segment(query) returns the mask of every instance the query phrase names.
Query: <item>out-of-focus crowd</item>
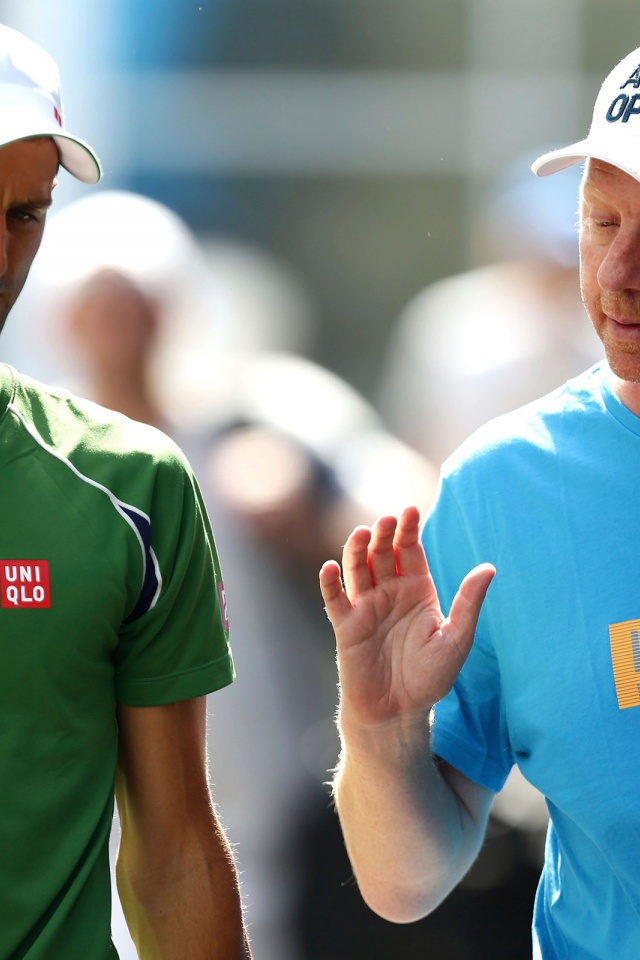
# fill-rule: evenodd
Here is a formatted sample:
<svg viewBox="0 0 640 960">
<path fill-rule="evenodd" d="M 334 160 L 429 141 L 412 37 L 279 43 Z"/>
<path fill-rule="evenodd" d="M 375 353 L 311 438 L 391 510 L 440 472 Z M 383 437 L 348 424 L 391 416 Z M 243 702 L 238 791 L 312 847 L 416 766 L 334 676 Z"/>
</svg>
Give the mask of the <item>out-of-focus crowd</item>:
<svg viewBox="0 0 640 960">
<path fill-rule="evenodd" d="M 401 960 L 424 954 L 443 960 L 513 960 L 530 955 L 531 904 L 542 859 L 546 812 L 539 795 L 514 773 L 495 802 L 487 842 L 472 872 L 431 918 L 401 927 L 377 918 L 361 901 L 351 876 L 326 782 L 338 755 L 334 719 L 336 700 L 333 636 L 316 585 L 321 561 L 336 556 L 352 527 L 415 502 L 425 515 L 436 487 L 439 463 L 480 423 L 551 389 L 599 359 L 599 344 L 584 318 L 577 273 L 577 180 L 570 175 L 538 182 L 523 157 L 491 190 L 473 231 L 477 267 L 419 291 L 390 329 L 387 357 L 377 395 L 371 402 L 313 359 L 321 332 L 311 299 L 296 276 L 264 253 L 221 238 L 197 238 L 177 215 L 152 199 L 106 189 L 52 214 L 27 287 L 4 335 L 4 359 L 32 374 L 163 429 L 180 443 L 195 469 L 208 507 L 223 568 L 238 682 L 210 697 L 209 750 L 213 792 L 235 845 L 256 960 Z M 114 895 L 114 938 L 124 960 L 136 957 Z M 117 818 L 111 848 L 118 844 Z"/>
</svg>

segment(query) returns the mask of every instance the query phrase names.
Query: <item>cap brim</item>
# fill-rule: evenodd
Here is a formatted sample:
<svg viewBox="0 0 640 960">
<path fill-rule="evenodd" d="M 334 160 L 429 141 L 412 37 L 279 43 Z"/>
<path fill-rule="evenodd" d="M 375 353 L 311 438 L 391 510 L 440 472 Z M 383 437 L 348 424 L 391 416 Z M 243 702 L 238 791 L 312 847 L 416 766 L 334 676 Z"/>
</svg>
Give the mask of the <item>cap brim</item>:
<svg viewBox="0 0 640 960">
<path fill-rule="evenodd" d="M 80 139 L 69 134 L 62 134 L 58 133 L 53 136 L 59 151 L 61 165 L 70 173 L 82 182 L 91 183 L 96 183 L 100 180 L 102 173 L 100 162 L 97 156 L 89 145 Z"/>
<path fill-rule="evenodd" d="M 546 176 L 562 170 L 572 165 L 588 158 L 596 159 L 609 164 L 618 168 L 640 181 L 640 163 L 631 163 L 627 157 L 616 154 L 615 146 L 610 139 L 600 142 L 595 138 L 590 137 L 560 149 L 546 153 L 539 157 L 531 166 L 532 171 L 538 176 Z"/>
<path fill-rule="evenodd" d="M 555 150 L 544 154 L 535 160 L 531 166 L 532 171 L 538 176 L 546 176 L 568 167 L 578 162 L 589 155 L 589 146 L 587 141 L 583 140 L 561 149 Z"/>
</svg>

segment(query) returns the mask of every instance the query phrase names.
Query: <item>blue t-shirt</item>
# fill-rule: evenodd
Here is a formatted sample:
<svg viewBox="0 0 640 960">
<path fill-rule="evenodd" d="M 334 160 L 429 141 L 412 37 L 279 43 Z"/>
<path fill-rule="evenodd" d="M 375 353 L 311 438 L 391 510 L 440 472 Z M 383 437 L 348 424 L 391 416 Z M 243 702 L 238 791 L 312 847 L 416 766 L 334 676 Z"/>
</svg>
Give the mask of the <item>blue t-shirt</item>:
<svg viewBox="0 0 640 960">
<path fill-rule="evenodd" d="M 616 397 L 609 368 L 603 362 L 546 397 L 485 425 L 445 463 L 439 493 L 422 538 L 445 612 L 463 576 L 477 563 L 491 561 L 498 570 L 481 613 L 474 646 L 452 693 L 435 708 L 434 752 L 474 781 L 498 792 L 514 762 L 546 798 L 551 818 L 544 867 L 534 909 L 534 956 L 550 960 L 634 960 L 640 956 L 640 443 L 640 421 Z"/>
</svg>

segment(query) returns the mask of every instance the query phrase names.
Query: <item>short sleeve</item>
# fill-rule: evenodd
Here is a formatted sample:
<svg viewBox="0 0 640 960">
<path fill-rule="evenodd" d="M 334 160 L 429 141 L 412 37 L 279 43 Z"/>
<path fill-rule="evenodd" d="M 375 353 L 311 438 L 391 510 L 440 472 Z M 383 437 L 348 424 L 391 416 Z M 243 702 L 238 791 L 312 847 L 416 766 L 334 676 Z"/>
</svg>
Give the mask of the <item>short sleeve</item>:
<svg viewBox="0 0 640 960">
<path fill-rule="evenodd" d="M 230 650 L 223 581 L 212 532 L 198 485 L 189 466 L 177 451 L 155 464 L 148 520 L 147 575 L 152 564 L 156 588 L 150 591 L 148 574 L 142 589 L 151 595 L 141 607 L 134 609 L 121 628 L 116 663 L 116 693 L 119 701 L 132 706 L 160 705 L 204 695 L 230 683 L 235 674 Z"/>
<path fill-rule="evenodd" d="M 514 762 L 509 740 L 502 694 L 499 668 L 491 640 L 491 603 L 490 594 L 483 606 L 473 647 L 451 692 L 434 708 L 433 727 L 433 751 L 470 779 L 495 792 L 501 789 Z M 477 564 L 492 560 L 490 541 L 484 545 L 476 527 L 481 518 L 474 515 L 475 525 L 460 507 L 460 500 L 445 477 L 441 481 L 436 499 L 423 531 L 423 541 L 442 607 L 446 615 L 464 575 Z"/>
</svg>

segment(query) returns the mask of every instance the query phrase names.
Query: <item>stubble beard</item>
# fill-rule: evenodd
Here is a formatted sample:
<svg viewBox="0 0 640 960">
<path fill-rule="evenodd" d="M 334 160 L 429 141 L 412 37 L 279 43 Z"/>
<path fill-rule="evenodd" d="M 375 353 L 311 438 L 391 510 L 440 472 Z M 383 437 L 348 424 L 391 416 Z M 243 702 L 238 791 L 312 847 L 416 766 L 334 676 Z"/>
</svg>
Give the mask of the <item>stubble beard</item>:
<svg viewBox="0 0 640 960">
<path fill-rule="evenodd" d="M 583 291 L 583 302 L 596 333 L 603 345 L 609 366 L 613 374 L 622 380 L 640 384 L 640 342 L 622 342 L 611 336 L 606 326 L 606 316 L 621 316 L 640 324 L 640 299 L 631 298 L 627 295 L 610 295 L 601 297 L 594 310 L 591 310 Z"/>
<path fill-rule="evenodd" d="M 627 382 L 640 383 L 640 349 L 617 343 L 612 344 L 606 336 L 602 340 L 609 366 L 614 375 Z"/>
</svg>

